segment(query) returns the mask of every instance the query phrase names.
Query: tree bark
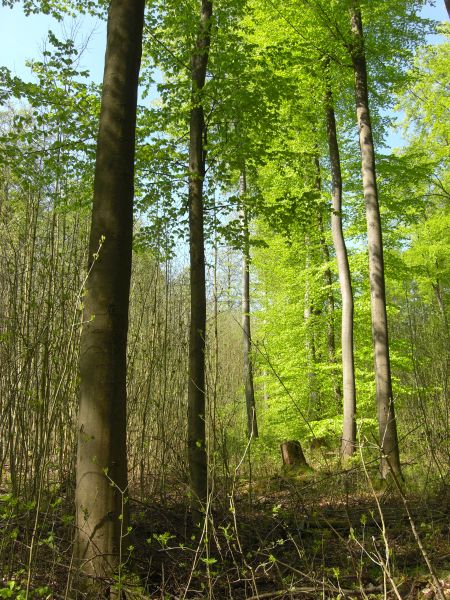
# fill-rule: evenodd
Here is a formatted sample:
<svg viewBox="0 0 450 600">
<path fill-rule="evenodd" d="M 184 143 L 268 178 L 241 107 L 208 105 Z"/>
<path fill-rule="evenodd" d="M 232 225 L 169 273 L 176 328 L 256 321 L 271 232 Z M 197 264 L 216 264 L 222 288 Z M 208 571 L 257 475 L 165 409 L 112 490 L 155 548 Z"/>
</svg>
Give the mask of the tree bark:
<svg viewBox="0 0 450 600">
<path fill-rule="evenodd" d="M 81 338 L 79 427 L 77 463 L 75 556 L 84 572 L 109 579 L 118 564 L 123 533 L 126 529 L 127 467 L 126 442 L 126 356 L 132 247 L 135 135 L 138 77 L 140 65 L 145 0 L 112 0 L 109 9 L 107 39 L 99 131 L 97 141 L 93 207 L 89 246 L 89 271 L 84 302 L 83 329 Z"/>
<path fill-rule="evenodd" d="M 334 392 L 337 405 L 340 409 L 342 401 L 342 394 L 339 379 L 339 375 L 336 371 L 335 367 L 336 363 L 336 346 L 334 326 L 334 321 L 335 305 L 333 291 L 332 287 L 333 283 L 332 273 L 330 267 L 330 252 L 326 241 L 325 236 L 322 212 L 320 206 L 317 215 L 317 221 L 320 245 L 323 259 L 326 266 L 324 272 L 324 282 L 326 289 L 326 293 L 328 309 L 327 318 L 327 346 L 329 363 L 333 366 Z M 316 155 L 314 159 L 316 172 L 316 188 L 321 195 L 322 189 L 322 184 L 319 157 Z"/>
<path fill-rule="evenodd" d="M 431 283 L 438 305 L 439 309 L 443 319 L 444 325 L 444 329 L 447 336 L 448 334 L 448 323 L 445 304 L 444 303 L 444 296 L 441 282 L 437 277 L 436 282 Z"/>
<path fill-rule="evenodd" d="M 206 131 L 201 93 L 205 84 L 210 42 L 210 34 L 212 11 L 212 1 L 202 0 L 199 28 L 196 43 L 191 60 L 192 75 L 189 154 L 189 213 L 191 316 L 189 350 L 188 419 L 188 457 L 190 477 L 190 486 L 194 508 L 200 513 L 206 502 L 207 492 L 207 461 L 205 440 L 205 351 L 206 305 L 204 239 L 203 184 L 205 173 L 205 155 L 204 140 Z"/>
<path fill-rule="evenodd" d="M 248 437 L 258 438 L 258 433 L 253 376 L 253 367 L 251 353 L 251 334 L 250 311 L 250 278 L 249 267 L 250 257 L 249 234 L 247 211 L 245 206 L 246 184 L 245 166 L 241 171 L 240 180 L 241 214 L 241 222 L 243 237 L 242 280 L 242 319 L 243 341 L 243 374 L 245 389 L 245 393 L 247 417 L 247 427 Z"/>
<path fill-rule="evenodd" d="M 362 166 L 362 174 L 368 234 L 369 271 L 371 295 L 372 332 L 375 360 L 376 391 L 381 453 L 381 474 L 384 479 L 391 467 L 397 476 L 401 474 L 398 443 L 391 378 L 385 286 L 383 249 L 381 224 L 376 177 L 375 155 L 369 107 L 367 73 L 361 12 L 358 1 L 353 0 L 351 11 L 351 27 L 353 38 L 351 53 L 355 77 L 356 112 L 358 124 Z"/>
<path fill-rule="evenodd" d="M 284 467 L 285 466 L 293 468 L 298 467 L 307 467 L 309 466 L 305 458 L 300 442 L 296 440 L 282 442 L 280 446 L 282 457 Z"/>
<path fill-rule="evenodd" d="M 444 0 L 446 9 L 448 14 L 449 19 L 450 21 L 450 0 Z"/>
<path fill-rule="evenodd" d="M 328 83 L 326 95 L 326 111 L 327 135 L 331 167 L 332 185 L 332 215 L 331 222 L 333 241 L 335 248 L 342 301 L 341 342 L 342 354 L 343 388 L 343 430 L 341 452 L 344 457 L 352 455 L 355 449 L 356 435 L 356 394 L 354 364 L 353 331 L 353 313 L 354 309 L 352 285 L 347 250 L 343 233 L 342 218 L 342 181 L 339 148 L 337 138 L 336 123 L 331 88 Z"/>
</svg>

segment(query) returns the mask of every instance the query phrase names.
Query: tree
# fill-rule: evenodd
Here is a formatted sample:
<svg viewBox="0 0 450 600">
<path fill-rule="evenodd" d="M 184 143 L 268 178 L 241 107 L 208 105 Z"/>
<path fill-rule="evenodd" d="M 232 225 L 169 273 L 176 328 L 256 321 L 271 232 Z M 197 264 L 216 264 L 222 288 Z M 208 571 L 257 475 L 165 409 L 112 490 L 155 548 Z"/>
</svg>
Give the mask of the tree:
<svg viewBox="0 0 450 600">
<path fill-rule="evenodd" d="M 258 431 L 256 413 L 254 389 L 252 356 L 251 355 L 251 334 L 250 311 L 250 248 L 248 214 L 245 203 L 245 199 L 247 188 L 246 173 L 244 165 L 240 175 L 241 217 L 243 240 L 242 275 L 242 319 L 243 341 L 243 351 L 244 359 L 243 370 L 245 393 L 247 416 L 247 429 L 249 437 L 258 437 Z"/>
<path fill-rule="evenodd" d="M 353 294 L 347 250 L 343 233 L 342 216 L 342 182 L 339 147 L 337 137 L 336 124 L 331 87 L 328 82 L 326 92 L 325 107 L 326 113 L 328 148 L 331 166 L 332 188 L 332 212 L 331 223 L 333 239 L 337 262 L 342 301 L 342 314 L 341 337 L 343 385 L 343 416 L 342 453 L 344 457 L 353 454 L 356 438 L 356 393 L 354 367 L 353 328 Z"/>
<path fill-rule="evenodd" d="M 317 221 L 319 236 L 319 240 L 324 266 L 324 285 L 326 290 L 327 300 L 327 339 L 328 359 L 331 366 L 336 365 L 335 318 L 335 301 L 332 287 L 333 283 L 333 277 L 330 266 L 330 252 L 325 235 L 324 225 L 322 212 L 324 211 L 321 206 L 317 212 Z M 316 186 L 320 197 L 322 190 L 322 183 L 320 161 L 317 154 L 314 158 L 316 172 Z M 335 371 L 334 388 L 334 393 L 337 404 L 340 408 L 342 401 L 342 396 L 340 382 L 340 378 Z"/>
<path fill-rule="evenodd" d="M 391 468 L 396 475 L 401 474 L 391 375 L 387 317 L 382 233 L 376 176 L 375 153 L 369 107 L 367 72 L 361 11 L 358 0 L 353 0 L 350 14 L 353 40 L 351 53 L 355 78 L 356 111 L 359 130 L 359 137 L 361 156 L 361 165 L 368 235 L 369 273 L 371 294 L 372 332 L 374 349 L 377 405 L 379 428 L 379 443 L 382 454 L 381 467 L 381 474 L 384 479 Z"/>
<path fill-rule="evenodd" d="M 76 534 L 75 555 L 84 573 L 110 577 L 118 564 L 123 533 L 126 529 L 127 475 L 126 430 L 126 358 L 133 222 L 135 132 L 138 78 L 140 65 L 145 0 L 112 0 L 109 10 L 107 39 L 100 120 L 97 142 L 93 208 L 89 245 L 89 264 L 84 305 L 80 363 L 80 394 L 76 497 Z"/>
<path fill-rule="evenodd" d="M 212 10 L 212 0 L 202 0 L 201 5 L 200 20 L 196 43 L 191 59 L 191 101 L 189 157 L 189 210 L 191 317 L 189 345 L 188 427 L 188 454 L 191 492 L 194 498 L 194 506 L 199 510 L 205 505 L 207 494 L 207 467 L 205 425 L 205 352 L 206 306 L 204 236 L 203 183 L 205 174 L 206 146 L 205 142 L 206 132 L 204 110 L 202 102 L 202 92 L 205 85 L 209 51 Z"/>
</svg>

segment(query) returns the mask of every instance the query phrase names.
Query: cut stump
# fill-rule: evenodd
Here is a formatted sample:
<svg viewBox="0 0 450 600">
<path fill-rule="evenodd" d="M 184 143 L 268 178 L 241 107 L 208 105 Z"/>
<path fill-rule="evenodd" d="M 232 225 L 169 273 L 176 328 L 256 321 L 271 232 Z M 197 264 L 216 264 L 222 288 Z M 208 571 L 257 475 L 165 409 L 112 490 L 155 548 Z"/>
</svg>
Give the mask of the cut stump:
<svg viewBox="0 0 450 600">
<path fill-rule="evenodd" d="M 293 468 L 303 467 L 310 468 L 305 458 L 300 442 L 296 440 L 293 440 L 284 442 L 280 445 L 283 463 L 284 467 Z"/>
</svg>

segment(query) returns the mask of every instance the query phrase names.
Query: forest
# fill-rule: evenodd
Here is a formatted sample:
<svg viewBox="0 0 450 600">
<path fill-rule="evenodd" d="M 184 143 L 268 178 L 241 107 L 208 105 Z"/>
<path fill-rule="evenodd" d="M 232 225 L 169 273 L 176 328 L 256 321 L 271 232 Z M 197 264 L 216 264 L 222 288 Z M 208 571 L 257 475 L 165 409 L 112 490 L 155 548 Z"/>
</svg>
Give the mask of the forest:
<svg viewBox="0 0 450 600">
<path fill-rule="evenodd" d="M 68 26 L 49 31 L 40 55 L 29 57 L 26 77 L 3 65 L 0 71 L 0 598 L 28 599 L 207 600 L 327 599 L 402 600 L 450 599 L 449 463 L 450 459 L 450 0 L 2 0 L 2 12 L 20 9 L 29 18 L 41 14 Z M 88 41 L 77 34 L 77 21 L 92 18 L 106 26 L 103 84 L 96 83 L 83 63 Z"/>
</svg>

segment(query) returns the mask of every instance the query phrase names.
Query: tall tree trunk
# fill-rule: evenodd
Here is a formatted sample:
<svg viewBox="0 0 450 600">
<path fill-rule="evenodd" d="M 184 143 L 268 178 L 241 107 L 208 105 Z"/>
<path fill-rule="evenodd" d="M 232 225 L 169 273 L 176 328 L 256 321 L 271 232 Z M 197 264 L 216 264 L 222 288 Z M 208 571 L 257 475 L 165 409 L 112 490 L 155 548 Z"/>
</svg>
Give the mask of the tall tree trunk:
<svg viewBox="0 0 450 600">
<path fill-rule="evenodd" d="M 444 296 L 441 283 L 438 277 L 435 282 L 432 283 L 432 288 L 435 294 L 439 309 L 443 319 L 444 325 L 444 330 L 446 335 L 448 335 L 449 328 L 448 327 L 448 322 L 444 300 Z"/>
<path fill-rule="evenodd" d="M 355 78 L 356 110 L 359 130 L 359 137 L 362 165 L 362 174 L 368 234 L 369 271 L 371 295 L 372 331 L 375 359 L 376 391 L 380 441 L 380 447 L 382 452 L 381 465 L 381 475 L 385 479 L 390 466 L 396 475 L 401 475 L 398 441 L 393 398 L 390 363 L 386 304 L 382 232 L 377 189 L 374 146 L 369 108 L 367 73 L 361 13 L 358 1 L 354 0 L 351 11 L 351 28 L 353 35 L 352 56 Z"/>
<path fill-rule="evenodd" d="M 332 179 L 332 217 L 331 221 L 333 241 L 335 249 L 337 262 L 342 301 L 341 341 L 342 355 L 343 387 L 343 430 L 341 451 L 343 456 L 350 456 L 354 452 L 356 439 L 356 395 L 354 365 L 353 332 L 353 314 L 354 308 L 351 278 L 347 250 L 343 233 L 342 218 L 342 181 L 339 150 L 337 138 L 336 123 L 331 88 L 328 84 L 326 96 L 326 111 L 327 133 Z"/>
<path fill-rule="evenodd" d="M 333 291 L 332 287 L 333 283 L 332 273 L 330 267 L 330 253 L 325 236 L 322 211 L 320 206 L 317 215 L 317 221 L 320 245 L 323 259 L 326 266 L 324 272 L 324 282 L 326 289 L 326 293 L 328 309 L 327 318 L 327 341 L 328 357 L 329 363 L 333 366 L 334 390 L 335 397 L 339 410 L 342 402 L 342 394 L 339 379 L 339 375 L 336 371 L 335 367 L 336 363 L 336 347 L 334 327 L 334 319 L 335 305 Z M 314 159 L 316 172 L 316 188 L 321 195 L 322 190 L 322 186 L 319 157 L 316 155 Z"/>
<path fill-rule="evenodd" d="M 250 253 L 249 237 L 248 218 L 245 203 L 246 187 L 246 171 L 243 167 L 240 178 L 241 216 L 241 224 L 243 236 L 242 281 L 242 318 L 243 340 L 243 356 L 244 360 L 243 371 L 247 416 L 247 429 L 249 437 L 258 437 L 258 432 L 254 391 L 253 372 L 253 367 L 251 353 L 251 335 L 250 312 L 250 275 L 249 271 Z"/>
<path fill-rule="evenodd" d="M 447 11 L 449 19 L 450 21 L 450 0 L 444 0 L 446 9 L 447 9 Z"/>
<path fill-rule="evenodd" d="M 140 65 L 145 0 L 112 0 L 109 10 L 107 40 L 99 130 L 97 144 L 93 205 L 89 247 L 89 268 L 84 305 L 80 363 L 80 394 L 76 497 L 76 517 L 77 525 L 75 554 L 84 572 L 109 578 L 118 564 L 122 533 L 126 527 L 127 467 L 126 442 L 126 356 L 132 247 L 135 135 L 138 77 Z"/>
<path fill-rule="evenodd" d="M 207 466 L 205 430 L 205 350 L 206 304 L 204 241 L 203 184 L 205 172 L 205 157 L 204 140 L 206 132 L 202 99 L 202 91 L 205 84 L 210 42 L 210 34 L 212 11 L 212 1 L 202 0 L 199 28 L 196 42 L 191 61 L 192 79 L 189 157 L 189 213 L 191 314 L 189 352 L 188 419 L 188 455 L 190 478 L 190 485 L 195 510 L 200 511 L 205 504 L 207 493 Z"/>
</svg>

